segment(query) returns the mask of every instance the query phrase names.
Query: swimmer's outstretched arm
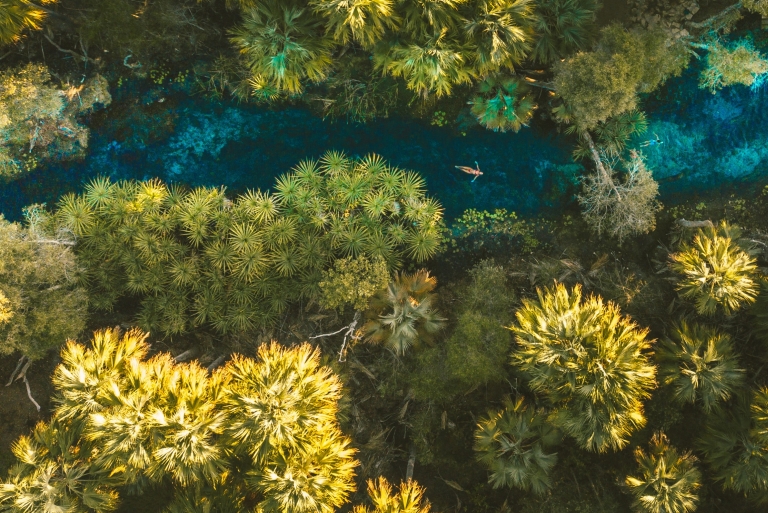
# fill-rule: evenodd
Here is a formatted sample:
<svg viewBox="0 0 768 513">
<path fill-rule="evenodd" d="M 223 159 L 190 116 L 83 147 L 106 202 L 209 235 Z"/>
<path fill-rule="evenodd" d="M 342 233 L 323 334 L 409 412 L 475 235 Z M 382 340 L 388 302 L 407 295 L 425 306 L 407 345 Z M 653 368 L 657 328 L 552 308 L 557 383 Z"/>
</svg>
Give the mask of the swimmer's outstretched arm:
<svg viewBox="0 0 768 513">
<path fill-rule="evenodd" d="M 476 167 L 477 170 L 480 171 L 479 165 L 477 161 L 475 161 Z"/>
</svg>

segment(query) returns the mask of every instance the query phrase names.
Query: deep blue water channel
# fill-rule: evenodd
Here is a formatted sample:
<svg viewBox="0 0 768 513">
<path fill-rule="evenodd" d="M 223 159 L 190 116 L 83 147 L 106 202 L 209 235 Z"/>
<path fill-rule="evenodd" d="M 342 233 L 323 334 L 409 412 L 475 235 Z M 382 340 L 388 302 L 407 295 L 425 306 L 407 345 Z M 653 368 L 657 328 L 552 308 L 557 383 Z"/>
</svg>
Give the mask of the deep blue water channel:
<svg viewBox="0 0 768 513">
<path fill-rule="evenodd" d="M 363 125 L 324 121 L 305 108 L 290 107 L 276 109 L 209 100 L 171 92 L 161 104 L 159 91 L 122 89 L 92 131 L 87 158 L 80 162 L 71 162 L 40 169 L 22 179 L 0 187 L 0 210 L 8 219 L 19 219 L 22 206 L 39 201 L 53 204 L 62 193 L 80 190 L 82 183 L 99 174 L 119 178 L 159 178 L 165 181 L 214 186 L 225 185 L 231 194 L 250 188 L 268 189 L 277 177 L 305 158 L 316 158 L 329 149 L 342 150 L 351 156 L 377 152 L 394 165 L 420 172 L 427 180 L 428 191 L 445 205 L 447 218 L 457 217 L 465 208 L 490 209 L 503 207 L 528 216 L 559 208 L 568 201 L 577 177 L 584 169 L 570 160 L 573 140 L 558 134 L 552 126 L 525 128 L 518 133 L 496 133 L 474 126 L 463 135 L 454 128 L 431 126 L 428 122 L 394 117 Z M 761 178 L 768 169 L 768 115 L 762 107 L 767 97 L 766 86 L 756 91 L 740 86 L 728 88 L 715 95 L 696 88 L 694 68 L 680 78 L 670 80 L 655 97 L 647 98 L 644 105 L 650 127 L 644 139 L 658 135 L 665 144 L 645 149 L 647 164 L 661 184 L 662 201 L 679 199 L 682 195 Z M 455 169 L 455 165 L 473 166 L 477 160 L 484 175 L 475 180 Z"/>
</svg>

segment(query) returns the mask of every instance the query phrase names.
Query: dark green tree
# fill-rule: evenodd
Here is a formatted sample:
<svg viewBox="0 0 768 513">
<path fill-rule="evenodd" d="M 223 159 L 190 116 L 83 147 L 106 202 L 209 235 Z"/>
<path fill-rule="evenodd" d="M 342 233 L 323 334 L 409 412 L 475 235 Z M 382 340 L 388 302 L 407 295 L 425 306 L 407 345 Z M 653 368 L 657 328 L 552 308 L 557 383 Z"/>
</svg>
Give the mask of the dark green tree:
<svg viewBox="0 0 768 513">
<path fill-rule="evenodd" d="M 544 64 L 550 64 L 575 52 L 585 50 L 591 45 L 596 13 L 602 4 L 597 0 L 538 0 L 535 7 L 536 20 L 535 29 L 536 34 L 532 51 L 530 56 L 537 61 Z"/>
</svg>

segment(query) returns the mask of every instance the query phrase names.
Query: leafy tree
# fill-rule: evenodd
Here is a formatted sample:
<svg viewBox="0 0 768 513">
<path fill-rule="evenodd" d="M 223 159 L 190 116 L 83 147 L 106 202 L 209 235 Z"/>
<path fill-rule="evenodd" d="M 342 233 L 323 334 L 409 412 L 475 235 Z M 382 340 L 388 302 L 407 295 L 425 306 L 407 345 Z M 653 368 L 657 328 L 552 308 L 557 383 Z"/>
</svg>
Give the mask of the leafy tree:
<svg viewBox="0 0 768 513">
<path fill-rule="evenodd" d="M 322 294 L 320 301 L 324 307 L 332 309 L 349 305 L 358 310 L 366 310 L 369 298 L 378 291 L 386 287 L 389 281 L 389 274 L 386 263 L 383 259 L 379 258 L 372 261 L 362 256 L 353 259 L 349 258 L 342 258 L 334 261 L 333 267 L 323 272 L 323 280 L 319 284 Z"/>
<path fill-rule="evenodd" d="M 646 133 L 648 125 L 646 116 L 642 111 L 634 109 L 597 124 L 593 131 L 596 138 L 595 143 L 607 160 L 621 158 L 626 148 L 626 143 L 635 135 L 641 135 Z M 592 154 L 588 143 L 583 136 L 573 153 L 575 159 L 591 158 Z M 556 112 L 556 116 L 566 115 L 565 119 L 561 118 L 559 120 L 571 122 L 561 105 Z M 566 133 L 574 133 L 578 131 L 575 126 L 571 126 L 566 129 Z"/>
<path fill-rule="evenodd" d="M 0 6 L 0 46 L 16 42 L 19 40 L 24 29 L 39 30 L 41 27 L 46 15 L 46 10 L 33 3 L 26 0 L 6 0 Z M 40 3 L 44 5 L 57 2 L 55 0 L 41 0 Z"/>
<path fill-rule="evenodd" d="M 648 331 L 639 328 L 612 303 L 604 304 L 600 296 L 591 296 L 582 301 L 581 287 L 577 285 L 570 291 L 560 283 L 552 288 L 538 291 L 538 301 L 523 300 L 523 305 L 516 313 L 517 323 L 510 328 L 516 336 L 517 347 L 512 356 L 513 363 L 528 377 L 531 388 L 537 393 L 543 395 L 556 410 L 552 421 L 575 439 L 581 447 L 600 452 L 624 447 L 630 434 L 645 423 L 642 402 L 654 385 L 655 369 L 645 354 L 652 344 L 647 338 Z"/>
<path fill-rule="evenodd" d="M 384 477 L 380 477 L 377 481 L 369 480 L 367 490 L 374 509 L 359 505 L 354 507 L 353 513 L 430 513 L 431 505 L 424 495 L 425 490 L 416 482 L 410 479 L 402 483 L 394 495 L 392 487 Z"/>
<path fill-rule="evenodd" d="M 439 33 L 445 30 L 453 32 L 461 21 L 461 16 L 458 9 L 464 0 L 407 0 L 399 3 L 403 25 L 403 32 L 418 38 L 428 35 Z"/>
<path fill-rule="evenodd" d="M 0 506 L 16 511 L 112 511 L 118 506 L 118 486 L 130 486 L 139 493 L 151 484 L 172 487 L 177 494 L 168 511 L 178 511 L 205 494 L 207 503 L 235 507 L 245 499 L 264 512 L 332 512 L 344 503 L 353 487 L 354 451 L 349 448 L 350 440 L 340 433 L 335 415 L 342 385 L 329 369 L 319 365 L 319 352 L 306 344 L 287 349 L 275 343 L 260 346 L 256 360 L 238 356 L 211 375 L 197 364 L 175 364 L 168 354 L 159 354 L 148 360 L 147 334 L 134 329 L 121 336 L 118 329 L 96 332 L 90 349 L 71 341 L 62 353 L 62 363 L 54 373 L 57 407 L 50 422 L 37 425 L 33 437 L 22 437 L 14 448 L 20 463 L 11 469 L 9 480 L 0 489 Z"/>
<path fill-rule="evenodd" d="M 696 459 L 690 452 L 681 454 L 669 444 L 665 435 L 660 432 L 655 434 L 651 440 L 647 455 L 640 447 L 635 450 L 635 458 L 639 467 L 640 477 L 627 476 L 625 482 L 634 498 L 633 510 L 639 513 L 687 513 L 695 510 L 698 502 L 697 490 L 700 486 L 701 475 L 695 465 Z"/>
<path fill-rule="evenodd" d="M 444 319 L 433 308 L 434 294 L 430 294 L 436 285 L 436 279 L 430 276 L 428 271 L 421 270 L 411 275 L 398 273 L 385 289 L 381 290 L 371 298 L 366 316 L 368 322 L 362 327 L 367 340 L 373 343 L 383 343 L 397 354 L 404 354 L 411 346 L 430 341 L 436 332 L 442 328 Z"/>
<path fill-rule="evenodd" d="M 597 11 L 601 7 L 598 0 L 541 0 L 536 3 L 535 41 L 531 54 L 533 59 L 544 64 L 550 64 L 577 51 L 586 49 L 590 43 Z"/>
<path fill-rule="evenodd" d="M 761 14 L 763 16 L 768 16 L 768 3 L 764 0 L 742 0 L 741 3 L 747 10 Z"/>
<path fill-rule="evenodd" d="M 707 49 L 707 65 L 700 75 L 700 87 L 708 89 L 714 94 L 721 88 L 736 84 L 751 86 L 768 72 L 768 61 L 759 54 L 748 40 L 743 39 L 727 47 L 718 41 L 708 44 L 695 45 Z"/>
<path fill-rule="evenodd" d="M 558 431 L 547 422 L 545 411 L 528 407 L 521 398 L 514 402 L 508 401 L 503 410 L 491 413 L 480 421 L 475 432 L 475 449 L 478 458 L 491 472 L 489 481 L 495 489 L 504 486 L 531 490 L 538 494 L 544 494 L 551 486 L 549 474 L 557 459 L 556 453 L 546 452 L 550 447 L 558 443 L 561 437 Z"/>
<path fill-rule="evenodd" d="M 303 161 L 290 173 L 279 177 L 274 194 L 251 191 L 230 201 L 222 189 L 200 188 L 188 191 L 156 181 L 112 183 L 103 177 L 92 181 L 81 195 L 67 195 L 61 200 L 56 217 L 78 237 L 77 251 L 91 285 L 93 305 L 108 310 L 120 296 L 133 295 L 141 299 L 140 325 L 172 335 L 206 324 L 219 332 L 246 331 L 258 326 L 270 326 L 291 303 L 301 298 L 318 300 L 321 296 L 320 282 L 335 258 L 360 256 L 385 261 L 389 271 L 397 267 L 406 256 L 422 262 L 432 256 L 439 245 L 440 204 L 424 195 L 424 181 L 416 174 L 391 167 L 375 154 L 354 161 L 337 152 L 329 152 L 319 161 Z"/>
<path fill-rule="evenodd" d="M 509 77 L 489 76 L 478 85 L 478 95 L 474 96 L 468 103 L 472 105 L 471 111 L 481 125 L 491 130 L 505 132 L 509 130 L 517 132 L 530 121 L 536 106 L 533 97 L 527 94 L 529 89 L 524 82 L 515 77 Z"/>
<path fill-rule="evenodd" d="M 637 107 L 637 92 L 651 92 L 669 77 L 679 75 L 687 65 L 690 56 L 680 42 L 667 47 L 664 31 L 630 32 L 615 23 L 603 29 L 595 51 L 579 53 L 556 66 L 554 82 L 557 92 L 569 106 L 575 124 L 580 130 L 593 129 L 598 123 Z"/>
<path fill-rule="evenodd" d="M 333 34 L 334 40 L 346 45 L 352 39 L 364 47 L 371 48 L 384 37 L 387 30 L 396 30 L 401 20 L 395 11 L 395 2 L 391 0 L 312 0 L 310 4 L 314 10 L 326 18 L 326 28 L 328 32 Z"/>
<path fill-rule="evenodd" d="M 434 94 L 438 97 L 451 94 L 452 88 L 457 85 L 469 83 L 476 73 L 468 61 L 468 47 L 462 42 L 454 38 L 446 27 L 441 30 L 415 39 L 405 38 L 382 42 L 375 48 L 373 56 L 375 68 L 396 77 L 403 77 L 408 88 L 424 97 Z"/>
<path fill-rule="evenodd" d="M 61 346 L 67 339 L 78 335 L 84 329 L 87 312 L 87 295 L 78 282 L 78 268 L 75 262 L 75 256 L 70 246 L 71 242 L 61 237 L 50 236 L 40 231 L 41 227 L 34 225 L 24 227 L 7 221 L 0 214 L 0 343 L 0 353 L 9 354 L 18 351 L 32 360 L 42 358 L 48 349 Z M 34 206 L 26 211 L 33 212 L 40 207 Z"/>
<path fill-rule="evenodd" d="M 258 90 L 272 85 L 279 93 L 298 94 L 303 90 L 302 81 L 308 79 L 314 82 L 322 81 L 328 74 L 331 68 L 331 54 L 333 47 L 333 40 L 323 32 L 323 18 L 316 17 L 307 8 L 303 8 L 291 2 L 283 2 L 276 0 L 265 0 L 244 11 L 242 24 L 231 32 L 231 41 L 245 58 L 252 75 L 252 86 Z"/>
<path fill-rule="evenodd" d="M 663 340 L 657 353 L 660 362 L 659 375 L 664 383 L 673 386 L 675 398 L 682 403 L 700 402 L 706 412 L 712 411 L 720 402 L 728 400 L 743 383 L 744 370 L 739 368 L 733 349 L 733 345 L 730 336 L 715 329 L 696 324 L 690 325 L 683 321 L 672 330 L 671 337 Z"/>
<path fill-rule="evenodd" d="M 76 117 L 94 110 L 98 105 L 105 106 L 111 102 L 107 81 L 98 75 L 78 87 L 72 86 L 62 90 L 50 84 L 51 77 L 46 66 L 30 64 L 23 67 L 0 71 L 0 180 L 5 181 L 15 179 L 32 170 L 42 161 L 81 157 L 88 145 L 89 130 L 78 123 Z"/>
<path fill-rule="evenodd" d="M 708 417 L 705 431 L 699 441 L 699 448 L 704 454 L 705 459 L 714 470 L 715 478 L 722 483 L 724 489 L 743 494 L 758 502 L 766 502 L 768 494 L 768 390 L 764 387 L 751 393 L 751 401 L 740 398 L 731 409 L 717 410 Z"/>
<path fill-rule="evenodd" d="M 473 4 L 464 26 L 465 33 L 472 52 L 473 68 L 481 77 L 501 70 L 514 71 L 514 67 L 524 61 L 530 52 L 533 35 L 533 24 L 535 20 L 533 4 L 530 0 L 476 0 Z"/>
<path fill-rule="evenodd" d="M 693 300 L 698 313 L 704 315 L 713 315 L 719 306 L 727 316 L 737 310 L 746 303 L 753 303 L 757 295 L 757 283 L 752 279 L 756 268 L 755 261 L 750 255 L 738 246 L 735 240 L 740 236 L 740 230 L 723 222 L 719 228 L 701 229 L 694 238 L 692 244 L 685 243 L 681 245 L 679 252 L 670 255 L 670 268 L 681 276 L 676 287 L 683 297 Z"/>
<path fill-rule="evenodd" d="M 636 151 L 630 152 L 630 160 L 625 163 L 626 172 L 623 179 L 618 178 L 614 170 L 606 167 L 601 156 L 589 138 L 590 149 L 598 171 L 585 177 L 583 181 L 583 192 L 578 197 L 584 219 L 598 235 L 604 233 L 622 240 L 629 236 L 642 233 L 647 233 L 655 227 L 655 214 L 661 207 L 657 199 L 658 193 L 658 184 L 653 178 L 652 174 L 645 166 L 642 154 Z"/>
</svg>

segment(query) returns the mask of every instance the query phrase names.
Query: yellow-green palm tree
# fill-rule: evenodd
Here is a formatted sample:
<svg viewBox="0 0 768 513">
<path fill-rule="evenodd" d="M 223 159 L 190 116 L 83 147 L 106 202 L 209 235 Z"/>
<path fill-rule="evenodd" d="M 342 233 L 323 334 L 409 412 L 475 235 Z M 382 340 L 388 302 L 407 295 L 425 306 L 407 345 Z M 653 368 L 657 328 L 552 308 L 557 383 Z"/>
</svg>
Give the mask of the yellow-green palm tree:
<svg viewBox="0 0 768 513">
<path fill-rule="evenodd" d="M 301 7 L 290 2 L 283 2 L 276 0 L 265 0 L 244 11 L 242 24 L 231 32 L 231 40 L 243 56 L 249 67 L 252 75 L 252 85 L 257 89 L 272 86 L 279 92 L 298 95 L 303 89 L 302 81 L 309 80 L 315 82 L 322 81 L 330 71 L 332 62 L 331 55 L 334 41 L 323 31 L 323 20 L 305 7 Z"/>
<path fill-rule="evenodd" d="M 534 13 L 534 3 L 529 0 L 478 0 L 463 27 L 471 50 L 472 66 L 481 77 L 502 70 L 513 71 L 516 66 L 526 59 L 531 49 L 533 38 L 533 25 L 536 20 Z"/>
<path fill-rule="evenodd" d="M 755 260 L 737 244 L 736 240 L 740 235 L 740 230 L 723 222 L 719 228 L 701 229 L 694 237 L 692 244 L 684 243 L 678 252 L 671 255 L 670 268 L 680 275 L 677 287 L 683 297 L 693 300 L 698 313 L 704 315 L 713 315 L 720 307 L 727 316 L 745 304 L 754 302 L 758 291 L 757 284 L 754 278 L 756 267 Z"/>
<path fill-rule="evenodd" d="M 366 316 L 367 320 L 363 328 L 367 340 L 373 343 L 383 343 L 398 354 L 404 354 L 411 346 L 418 345 L 422 342 L 430 342 L 432 338 L 442 327 L 445 321 L 433 307 L 434 296 L 431 292 L 437 284 L 436 279 L 430 276 L 428 271 L 421 270 L 412 275 L 398 273 L 385 289 L 380 291 L 371 298 Z"/>
<path fill-rule="evenodd" d="M 472 104 L 471 111 L 481 125 L 491 130 L 505 132 L 509 130 L 517 132 L 530 121 L 536 106 L 533 96 L 527 94 L 529 90 L 525 83 L 516 77 L 494 76 L 489 76 L 478 85 L 478 94 L 467 103 Z"/>
<path fill-rule="evenodd" d="M 430 513 L 431 505 L 425 496 L 425 489 L 416 482 L 410 479 L 400 483 L 399 489 L 394 493 L 392 487 L 386 478 L 380 476 L 377 481 L 369 480 L 367 484 L 368 495 L 372 503 L 372 509 L 361 505 L 355 506 L 352 513 Z"/>
<path fill-rule="evenodd" d="M 551 487 L 549 473 L 557 460 L 556 453 L 549 452 L 549 448 L 560 441 L 560 434 L 546 419 L 546 412 L 529 407 L 521 398 L 514 402 L 508 402 L 503 410 L 492 412 L 478 423 L 475 433 L 475 449 L 478 458 L 491 472 L 489 481 L 495 489 L 504 486 L 530 490 L 538 494 L 543 494 Z"/>
<path fill-rule="evenodd" d="M 39 30 L 46 16 L 46 10 L 35 4 L 26 0 L 3 0 L 0 4 L 0 46 L 9 44 L 19 40 L 24 29 Z M 38 3 L 47 4 L 53 3 L 57 0 L 42 0 Z"/>
<path fill-rule="evenodd" d="M 395 0 L 312 0 L 310 4 L 314 10 L 325 18 L 327 31 L 332 34 L 335 40 L 343 44 L 347 44 L 352 40 L 357 42 L 365 48 L 371 48 L 382 39 L 388 30 L 396 30 L 401 20 L 395 10 Z"/>
<path fill-rule="evenodd" d="M 648 330 L 639 328 L 630 318 L 623 316 L 616 305 L 604 302 L 599 296 L 591 296 L 583 300 L 580 285 L 569 290 L 560 283 L 553 287 L 538 291 L 538 300 L 524 300 L 521 308 L 516 313 L 517 323 L 510 328 L 516 336 L 518 346 L 511 360 L 529 379 L 529 384 L 535 392 L 546 397 L 554 408 L 553 422 L 576 440 L 581 447 L 598 452 L 620 449 L 627 444 L 629 435 L 645 423 L 642 403 L 654 386 L 655 370 L 648 357 L 651 341 L 647 339 Z"/>
<path fill-rule="evenodd" d="M 639 477 L 627 476 L 625 482 L 634 499 L 633 510 L 638 513 L 689 513 L 696 509 L 699 499 L 696 491 L 700 486 L 701 474 L 695 466 L 696 458 L 689 452 L 681 454 L 669 444 L 665 435 L 660 432 L 655 434 L 651 440 L 648 453 L 639 448 L 634 452 L 639 469 Z"/>
<path fill-rule="evenodd" d="M 691 325 L 682 322 L 671 331 L 671 337 L 662 341 L 657 354 L 660 364 L 659 375 L 663 382 L 673 387 L 675 399 L 683 403 L 700 403 L 705 411 L 712 411 L 720 403 L 729 399 L 742 385 L 745 371 L 739 367 L 733 349 L 733 345 L 729 335 L 713 328 L 696 324 Z"/>
</svg>

